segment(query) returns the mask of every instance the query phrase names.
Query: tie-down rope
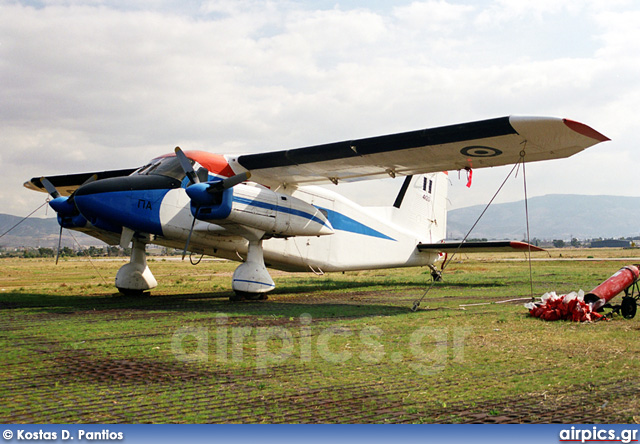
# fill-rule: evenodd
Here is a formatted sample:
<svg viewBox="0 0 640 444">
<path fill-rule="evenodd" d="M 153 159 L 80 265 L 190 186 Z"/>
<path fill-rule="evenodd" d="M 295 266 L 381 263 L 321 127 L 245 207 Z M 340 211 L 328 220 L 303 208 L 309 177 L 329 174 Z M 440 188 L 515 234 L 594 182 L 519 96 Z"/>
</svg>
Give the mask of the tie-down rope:
<svg viewBox="0 0 640 444">
<path fill-rule="evenodd" d="M 528 256 L 530 279 L 531 298 L 533 299 L 533 283 L 532 276 L 531 251 L 528 206 L 528 201 L 526 183 L 525 160 L 525 146 L 519 154 L 520 158 L 510 171 L 498 189 L 470 229 L 468 231 L 461 242 L 448 260 L 443 263 L 441 271 L 444 272 L 445 268 L 449 265 L 455 256 L 459 251 L 469 236 L 486 212 L 515 170 L 522 164 L 525 200 L 525 209 L 527 232 Z M 432 288 L 436 281 L 434 278 L 431 283 L 422 296 L 413 303 L 412 311 L 416 312 L 420 304 Z"/>
</svg>

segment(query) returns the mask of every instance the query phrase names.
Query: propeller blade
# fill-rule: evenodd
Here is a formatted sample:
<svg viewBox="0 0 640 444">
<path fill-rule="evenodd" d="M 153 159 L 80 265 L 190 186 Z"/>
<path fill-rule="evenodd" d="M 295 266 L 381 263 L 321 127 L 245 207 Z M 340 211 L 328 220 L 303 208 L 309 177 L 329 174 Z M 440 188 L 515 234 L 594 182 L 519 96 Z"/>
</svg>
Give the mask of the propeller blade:
<svg viewBox="0 0 640 444">
<path fill-rule="evenodd" d="M 55 265 L 56 264 L 57 266 L 59 259 L 61 247 L 61 241 L 63 228 L 61 224 L 60 228 L 58 245 L 57 249 Z"/>
<path fill-rule="evenodd" d="M 251 173 L 247 171 L 248 172 L 241 173 L 212 184 L 208 189 L 208 192 L 212 193 L 217 192 L 228 189 L 237 185 L 247 180 L 251 177 Z"/>
<path fill-rule="evenodd" d="M 182 168 L 192 184 L 196 184 L 200 182 L 198 177 L 193 168 L 191 162 L 180 148 L 181 147 L 176 147 L 175 150 L 176 156 L 179 160 Z"/>
<path fill-rule="evenodd" d="M 98 176 L 97 174 L 93 174 L 84 182 L 83 182 L 81 186 L 88 184 L 96 180 L 97 180 Z"/>
<path fill-rule="evenodd" d="M 226 179 L 222 180 L 222 185 L 223 189 L 227 189 L 230 188 L 247 180 L 251 177 L 251 173 L 247 171 L 248 172 L 241 173 Z"/>
<path fill-rule="evenodd" d="M 207 169 L 203 167 L 200 167 L 196 173 L 200 183 L 207 182 L 209 173 Z"/>
<path fill-rule="evenodd" d="M 61 196 L 61 195 L 57 190 L 55 186 L 46 178 L 45 177 L 41 177 L 40 181 L 52 198 L 56 199 L 57 198 Z"/>
<path fill-rule="evenodd" d="M 187 240 L 185 246 L 182 257 L 182 260 L 184 260 L 186 256 L 191 237 L 193 232 L 196 220 L 196 219 L 194 216 L 192 222 L 191 226 Z"/>
</svg>

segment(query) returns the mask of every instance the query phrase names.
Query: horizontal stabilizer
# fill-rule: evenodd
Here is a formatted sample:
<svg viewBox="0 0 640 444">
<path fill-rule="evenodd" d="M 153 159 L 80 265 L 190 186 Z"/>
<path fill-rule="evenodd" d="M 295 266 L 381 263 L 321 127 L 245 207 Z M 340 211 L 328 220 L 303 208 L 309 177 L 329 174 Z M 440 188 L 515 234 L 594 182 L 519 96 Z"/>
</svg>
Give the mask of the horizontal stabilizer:
<svg viewBox="0 0 640 444">
<path fill-rule="evenodd" d="M 449 242 L 421 244 L 416 245 L 419 251 L 443 252 L 450 253 L 454 252 L 469 253 L 495 252 L 532 251 L 546 251 L 543 249 L 525 242 L 513 241 L 489 241 L 487 242 Z"/>
</svg>

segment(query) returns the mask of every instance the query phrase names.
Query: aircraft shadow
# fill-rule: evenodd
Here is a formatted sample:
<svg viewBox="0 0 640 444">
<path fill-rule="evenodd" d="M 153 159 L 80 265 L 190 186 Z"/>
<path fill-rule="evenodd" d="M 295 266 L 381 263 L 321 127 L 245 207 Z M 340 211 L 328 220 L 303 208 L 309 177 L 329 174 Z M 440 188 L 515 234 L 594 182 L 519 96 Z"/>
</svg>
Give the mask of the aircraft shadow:
<svg viewBox="0 0 640 444">
<path fill-rule="evenodd" d="M 303 279 L 296 283 L 281 286 L 269 293 L 270 299 L 265 301 L 250 301 L 230 302 L 233 291 L 220 291 L 191 293 L 157 294 L 150 292 L 137 296 L 128 296 L 119 294 L 66 296 L 46 294 L 5 293 L 0 304 L 0 311 L 15 308 L 32 308 L 39 312 L 57 314 L 70 314 L 91 311 L 123 311 L 132 310 L 140 312 L 160 311 L 179 312 L 200 312 L 254 315 L 297 316 L 307 313 L 313 317 L 360 317 L 379 315 L 405 314 L 411 309 L 413 300 L 419 297 L 431 284 L 430 280 L 418 279 L 385 282 L 383 278 L 358 281 L 332 278 L 327 280 Z M 508 284 L 496 281 L 481 283 L 440 282 L 435 284 L 435 288 L 483 288 L 502 287 Z M 385 291 L 385 285 L 393 286 L 393 291 Z"/>
<path fill-rule="evenodd" d="M 142 315 L 146 313 L 161 316 L 161 312 L 170 313 L 180 313 L 187 312 L 198 313 L 225 314 L 230 316 L 243 315 L 281 317 L 290 318 L 308 314 L 313 318 L 337 318 L 344 317 L 353 318 L 377 315 L 390 315 L 410 312 L 410 304 L 399 300 L 393 302 L 393 295 L 389 296 L 388 303 L 379 303 L 385 300 L 381 296 L 374 300 L 354 300 L 350 294 L 331 294 L 328 299 L 324 293 L 301 295 L 302 298 L 278 299 L 279 294 L 274 294 L 271 300 L 261 301 L 247 301 L 233 302 L 228 299 L 234 293 L 227 291 L 221 292 L 183 293 L 179 294 L 157 295 L 146 293 L 141 296 L 128 296 L 117 294 L 101 296 L 62 296 L 43 294 L 6 294 L 6 299 L 0 303 L 0 312 L 15 309 L 31 309 L 36 316 L 93 315 L 110 314 L 117 317 L 129 315 L 133 312 Z M 346 300 L 343 304 L 340 300 L 341 296 Z M 26 318 L 34 314 L 25 314 Z"/>
</svg>

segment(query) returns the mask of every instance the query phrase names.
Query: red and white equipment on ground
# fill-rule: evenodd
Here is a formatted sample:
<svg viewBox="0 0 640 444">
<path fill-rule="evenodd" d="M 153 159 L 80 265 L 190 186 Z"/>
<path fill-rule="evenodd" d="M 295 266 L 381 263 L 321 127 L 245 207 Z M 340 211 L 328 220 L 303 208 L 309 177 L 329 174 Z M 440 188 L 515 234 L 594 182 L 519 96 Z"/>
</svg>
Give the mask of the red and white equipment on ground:
<svg viewBox="0 0 640 444">
<path fill-rule="evenodd" d="M 566 295 L 557 296 L 554 292 L 543 295 L 540 302 L 524 304 L 532 316 L 547 320 L 571 320 L 579 322 L 598 320 L 604 316 L 600 312 L 605 308 L 612 308 L 612 313 L 619 312 L 628 319 L 635 317 L 640 292 L 638 285 L 640 278 L 640 271 L 637 265 L 627 265 L 619 270 L 608 279 L 585 295 L 582 290 L 578 293 L 573 292 Z M 623 291 L 625 295 L 620 305 L 612 305 L 608 302 Z M 634 288 L 637 292 L 634 297 Z"/>
<path fill-rule="evenodd" d="M 640 276 L 640 271 L 637 266 L 631 265 L 627 265 L 619 270 L 608 279 L 585 295 L 583 300 L 587 303 L 591 304 L 594 311 L 605 306 L 606 303 L 620 293 L 633 285 L 637 281 Z"/>
</svg>

